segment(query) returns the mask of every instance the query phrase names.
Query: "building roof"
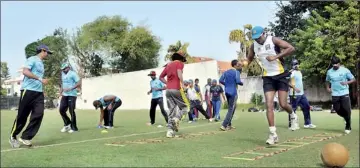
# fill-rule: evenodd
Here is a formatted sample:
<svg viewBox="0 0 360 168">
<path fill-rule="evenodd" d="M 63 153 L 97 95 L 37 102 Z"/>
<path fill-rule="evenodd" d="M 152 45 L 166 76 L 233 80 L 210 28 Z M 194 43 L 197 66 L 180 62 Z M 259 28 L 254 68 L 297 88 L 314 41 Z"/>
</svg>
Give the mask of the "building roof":
<svg viewBox="0 0 360 168">
<path fill-rule="evenodd" d="M 231 62 L 223 61 L 217 61 L 216 59 L 218 67 L 220 72 L 221 73 L 225 72 L 227 70 L 232 68 L 231 66 Z M 213 61 L 214 59 L 206 57 L 193 57 L 195 61 L 195 63 L 210 61 Z"/>
</svg>

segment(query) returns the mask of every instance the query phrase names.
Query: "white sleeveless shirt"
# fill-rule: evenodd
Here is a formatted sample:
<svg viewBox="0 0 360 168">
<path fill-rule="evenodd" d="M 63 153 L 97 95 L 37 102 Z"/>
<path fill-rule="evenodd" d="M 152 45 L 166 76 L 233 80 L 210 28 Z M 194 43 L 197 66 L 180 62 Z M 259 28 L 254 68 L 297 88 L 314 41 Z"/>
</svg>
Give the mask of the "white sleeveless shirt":
<svg viewBox="0 0 360 168">
<path fill-rule="evenodd" d="M 265 58 L 268 56 L 276 56 L 277 54 L 275 50 L 275 44 L 273 43 L 272 36 L 267 36 L 265 41 L 263 45 L 259 44 L 255 41 L 254 42 L 254 52 L 257 57 L 258 57 L 260 66 L 263 68 L 264 72 L 263 71 L 263 76 L 274 76 L 280 74 L 284 72 L 284 68 L 282 65 L 280 60 L 278 59 L 275 60 L 270 62 Z"/>
</svg>

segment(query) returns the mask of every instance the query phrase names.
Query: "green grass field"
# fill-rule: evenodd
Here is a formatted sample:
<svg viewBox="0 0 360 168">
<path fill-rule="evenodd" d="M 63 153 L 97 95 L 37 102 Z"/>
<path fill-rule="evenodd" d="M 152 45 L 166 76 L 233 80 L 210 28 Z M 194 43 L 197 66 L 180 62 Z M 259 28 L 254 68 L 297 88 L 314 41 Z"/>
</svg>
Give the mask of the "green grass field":
<svg viewBox="0 0 360 168">
<path fill-rule="evenodd" d="M 39 146 L 33 149 L 21 148 L 17 150 L 11 149 L 8 140 L 10 131 L 16 112 L 12 111 L 1 111 L 1 167 L 96 167 L 141 167 L 145 166 L 150 167 L 231 167 L 321 167 L 320 153 L 322 146 L 330 142 L 339 142 L 349 149 L 350 157 L 347 167 L 359 167 L 359 114 L 358 110 L 353 110 L 353 131 L 349 135 L 301 146 L 296 146 L 292 150 L 257 160 L 225 159 L 224 156 L 264 146 L 268 135 L 268 128 L 264 113 L 256 113 L 242 112 L 241 106 L 234 117 L 233 124 L 237 130 L 223 132 L 219 131 L 220 123 L 209 123 L 203 120 L 190 124 L 185 121 L 181 123 L 179 134 L 185 138 L 165 139 L 166 128 L 151 127 L 145 124 L 148 120 L 148 111 L 132 111 L 118 110 L 115 115 L 115 129 L 109 130 L 108 134 L 102 134 L 100 129 L 96 128 L 100 112 L 93 110 L 77 110 L 78 127 L 80 131 L 72 134 L 59 132 L 63 124 L 59 114 L 56 110 L 46 111 L 42 125 L 38 134 L 33 140 L 33 144 Z M 312 112 L 312 121 L 319 127 L 311 130 L 303 128 L 294 132 L 287 129 L 287 113 L 281 112 L 276 114 L 277 127 L 281 142 L 291 139 L 323 133 L 334 134 L 341 134 L 344 130 L 344 121 L 335 114 L 327 112 Z M 263 150 L 233 157 L 240 158 L 252 158 L 272 150 L 267 148 Z M 160 112 L 157 112 L 157 124 L 163 124 L 164 122 Z M 302 113 L 298 112 L 301 126 L 303 125 Z M 225 115 L 224 109 L 221 113 Z M 105 144 L 116 144 L 111 146 Z"/>
</svg>

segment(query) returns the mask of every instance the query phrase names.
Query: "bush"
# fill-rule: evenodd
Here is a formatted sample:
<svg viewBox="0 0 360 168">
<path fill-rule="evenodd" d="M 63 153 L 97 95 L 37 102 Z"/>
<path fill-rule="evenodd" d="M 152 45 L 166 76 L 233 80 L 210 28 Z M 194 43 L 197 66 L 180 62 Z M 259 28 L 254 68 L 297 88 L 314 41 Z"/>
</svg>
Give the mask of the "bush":
<svg viewBox="0 0 360 168">
<path fill-rule="evenodd" d="M 253 93 L 251 97 L 251 100 L 250 100 L 252 104 L 258 105 L 262 105 L 263 103 L 263 96 L 261 94 Z"/>
</svg>

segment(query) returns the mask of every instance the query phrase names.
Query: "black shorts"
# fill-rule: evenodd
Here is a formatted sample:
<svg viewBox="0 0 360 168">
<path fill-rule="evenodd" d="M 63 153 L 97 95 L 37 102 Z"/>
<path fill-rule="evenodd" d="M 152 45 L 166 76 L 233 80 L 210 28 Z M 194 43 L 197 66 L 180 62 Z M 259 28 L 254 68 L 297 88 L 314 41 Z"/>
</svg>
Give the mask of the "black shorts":
<svg viewBox="0 0 360 168">
<path fill-rule="evenodd" d="M 280 91 L 278 90 L 285 91 L 289 91 L 289 85 L 290 77 L 291 73 L 287 72 L 284 72 L 284 73 L 274 76 L 263 76 L 263 86 L 264 92 L 273 91 Z"/>
</svg>

